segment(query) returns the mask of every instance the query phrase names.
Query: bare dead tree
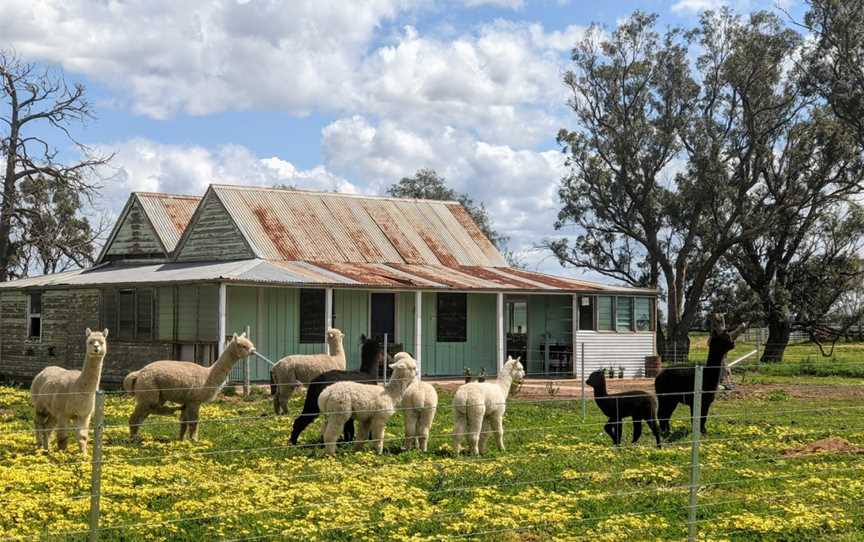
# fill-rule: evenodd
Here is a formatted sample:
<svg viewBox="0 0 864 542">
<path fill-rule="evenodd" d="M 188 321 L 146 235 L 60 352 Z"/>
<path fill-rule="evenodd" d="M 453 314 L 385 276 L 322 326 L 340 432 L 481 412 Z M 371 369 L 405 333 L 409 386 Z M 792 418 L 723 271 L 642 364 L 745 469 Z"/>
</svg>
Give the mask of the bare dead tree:
<svg viewBox="0 0 864 542">
<path fill-rule="evenodd" d="M 20 183 L 25 179 L 38 176 L 63 182 L 89 200 L 93 190 L 97 188 L 98 168 L 107 164 L 113 156 L 99 156 L 75 138 L 70 129 L 77 124 L 84 124 L 94 117 L 92 108 L 85 95 L 85 87 L 79 83 L 69 87 L 62 74 L 24 62 L 13 52 L 0 51 L 0 127 L 0 156 L 5 166 L 2 171 L 2 201 L 0 205 L 0 281 L 8 281 L 25 236 L 16 233 L 15 229 L 20 210 L 18 203 Z M 60 160 L 58 149 L 46 139 L 34 134 L 34 127 L 47 125 L 79 150 L 84 159 L 70 163 Z"/>
</svg>

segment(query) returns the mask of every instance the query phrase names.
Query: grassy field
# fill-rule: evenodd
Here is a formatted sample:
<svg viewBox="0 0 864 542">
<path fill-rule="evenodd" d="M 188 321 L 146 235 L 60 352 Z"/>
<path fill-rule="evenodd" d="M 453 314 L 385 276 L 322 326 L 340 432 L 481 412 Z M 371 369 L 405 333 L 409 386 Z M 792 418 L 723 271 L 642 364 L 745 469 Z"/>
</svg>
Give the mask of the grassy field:
<svg viewBox="0 0 864 542">
<path fill-rule="evenodd" d="M 578 401 L 514 399 L 505 418 L 507 452 L 494 451 L 481 458 L 451 456 L 449 395 L 442 393 L 430 454 L 400 451 L 401 414 L 391 419 L 385 456 L 343 450 L 332 458 L 313 447 L 321 422 L 310 427 L 300 448 L 289 447 L 290 417 L 273 417 L 267 396 L 255 395 L 250 401 L 227 396 L 203 408 L 200 443 L 175 442 L 176 420 L 151 416 L 141 445 L 129 444 L 125 422 L 133 406 L 131 399 L 112 393 L 107 400 L 102 509 L 102 540 L 435 540 L 469 538 L 483 540 L 678 540 L 686 538 L 690 444 L 684 409 L 676 413 L 673 439 L 658 451 L 645 436 L 639 444 L 614 449 L 602 429 L 603 419 L 592 403 L 583 422 Z M 707 438 L 702 445 L 698 516 L 700 540 L 864 540 L 864 456 L 853 452 L 864 447 L 864 423 L 859 418 L 864 391 L 861 380 L 749 375 L 736 391 L 716 402 Z M 0 537 L 84 539 L 84 534 L 63 534 L 87 528 L 90 464 L 76 453 L 35 452 L 27 392 L 0 387 Z M 830 453 L 798 454 L 806 444 L 828 437 L 846 438 Z"/>
</svg>

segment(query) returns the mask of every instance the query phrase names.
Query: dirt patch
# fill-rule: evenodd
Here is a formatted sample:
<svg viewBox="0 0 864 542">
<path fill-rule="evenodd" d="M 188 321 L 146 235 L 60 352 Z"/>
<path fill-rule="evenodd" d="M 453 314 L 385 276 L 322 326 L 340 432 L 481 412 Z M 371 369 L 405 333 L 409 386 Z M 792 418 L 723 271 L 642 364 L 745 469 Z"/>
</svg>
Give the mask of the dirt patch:
<svg viewBox="0 0 864 542">
<path fill-rule="evenodd" d="M 831 437 L 813 442 L 801 447 L 788 450 L 783 455 L 787 457 L 797 457 L 821 453 L 845 453 L 864 454 L 864 448 L 857 447 L 845 439 L 837 437 Z"/>
<path fill-rule="evenodd" d="M 764 399 L 777 392 L 783 392 L 791 398 L 814 399 L 864 399 L 864 386 L 858 385 L 839 385 L 813 384 L 774 383 L 776 384 L 737 384 L 731 392 L 732 398 Z"/>
<path fill-rule="evenodd" d="M 572 399 L 581 397 L 582 390 L 580 380 L 569 378 L 558 380 L 536 379 L 529 379 L 524 382 L 518 394 L 513 400 L 527 399 L 531 400 L 555 398 Z M 654 392 L 654 379 L 639 378 L 637 379 L 611 379 L 607 381 L 608 392 L 615 393 L 630 390 L 640 390 Z M 435 381 L 436 386 L 441 389 L 453 392 L 464 383 L 464 380 Z M 592 387 L 585 385 L 585 394 L 588 399 L 593 398 Z M 495 382 L 493 377 L 486 382 Z"/>
</svg>

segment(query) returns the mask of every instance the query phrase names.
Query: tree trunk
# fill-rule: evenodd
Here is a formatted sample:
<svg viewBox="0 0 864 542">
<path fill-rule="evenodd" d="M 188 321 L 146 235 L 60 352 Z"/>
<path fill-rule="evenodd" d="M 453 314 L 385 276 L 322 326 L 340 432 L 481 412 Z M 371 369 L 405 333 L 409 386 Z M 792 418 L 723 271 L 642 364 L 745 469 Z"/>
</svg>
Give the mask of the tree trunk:
<svg viewBox="0 0 864 542">
<path fill-rule="evenodd" d="M 687 330 L 682 331 L 674 329 L 669 329 L 664 337 L 658 341 L 658 350 L 664 366 L 677 365 L 688 363 L 689 359 L 690 339 Z M 658 339 L 662 337 L 658 334 Z"/>
<path fill-rule="evenodd" d="M 767 363 L 779 362 L 783 360 L 783 356 L 790 339 L 791 331 L 791 324 L 788 319 L 784 317 L 782 312 L 772 308 L 768 314 L 767 320 L 768 324 L 768 335 L 762 356 L 761 361 Z"/>
<path fill-rule="evenodd" d="M 0 282 L 8 281 L 10 258 L 10 247 L 12 223 L 12 213 L 15 207 L 16 186 L 15 177 L 16 152 L 18 141 L 17 111 L 13 111 L 7 154 L 4 175 L 2 202 L 0 206 Z M 18 106 L 13 100 L 13 106 Z"/>
</svg>

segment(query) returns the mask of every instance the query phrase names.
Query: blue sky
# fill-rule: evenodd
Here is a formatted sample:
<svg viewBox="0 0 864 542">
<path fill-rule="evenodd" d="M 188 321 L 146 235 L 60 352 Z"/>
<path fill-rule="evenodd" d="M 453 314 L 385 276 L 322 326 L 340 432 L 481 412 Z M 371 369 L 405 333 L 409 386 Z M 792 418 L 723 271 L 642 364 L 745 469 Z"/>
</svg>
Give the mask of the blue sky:
<svg viewBox="0 0 864 542">
<path fill-rule="evenodd" d="M 564 0 L 381 0 L 355 1 L 293 0 L 287 2 L 252 0 L 97 2 L 86 0 L 0 0 L 0 48 L 12 48 L 25 60 L 62 69 L 68 80 L 84 83 L 99 118 L 75 130 L 76 137 L 102 151 L 116 153 L 110 178 L 96 200 L 101 212 L 116 214 L 131 189 L 200 194 L 210 181 L 257 185 L 281 182 L 312 189 L 375 193 L 424 166 L 438 170 L 458 189 L 487 204 L 496 227 L 511 236 L 511 245 L 533 268 L 562 274 L 557 262 L 531 247 L 544 238 L 556 234 L 552 227 L 557 209 L 555 190 L 563 170 L 554 134 L 569 123 L 561 79 L 570 47 L 592 21 L 611 27 L 635 9 L 659 13 L 663 25 L 694 24 L 701 10 L 724 4 L 718 0 L 568 2 Z M 730 1 L 739 12 L 775 8 L 776 2 Z M 781 4 L 799 17 L 804 7 L 788 0 Z M 73 152 L 61 139 L 54 140 L 68 156 Z"/>
</svg>

